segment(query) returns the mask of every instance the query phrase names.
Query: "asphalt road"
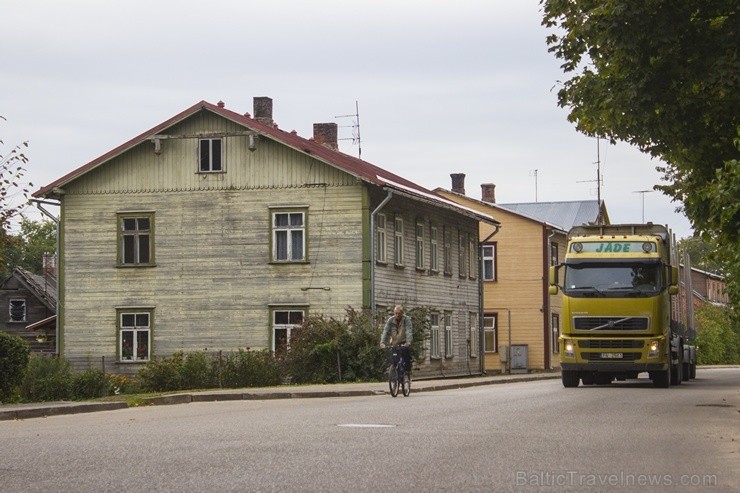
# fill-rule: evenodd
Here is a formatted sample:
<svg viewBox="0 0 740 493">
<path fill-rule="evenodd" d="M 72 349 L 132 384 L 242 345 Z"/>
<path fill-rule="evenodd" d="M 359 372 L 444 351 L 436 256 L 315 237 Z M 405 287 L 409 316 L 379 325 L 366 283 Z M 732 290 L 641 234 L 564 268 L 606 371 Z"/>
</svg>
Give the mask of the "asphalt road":
<svg viewBox="0 0 740 493">
<path fill-rule="evenodd" d="M 333 398 L 204 402 L 0 422 L 0 491 L 81 491 L 458 491 L 692 491 L 737 492 L 740 488 L 740 368 L 700 369 L 696 380 L 668 389 L 656 389 L 646 380 L 565 390 L 557 379 L 412 394 L 407 398 L 383 395 Z"/>
</svg>

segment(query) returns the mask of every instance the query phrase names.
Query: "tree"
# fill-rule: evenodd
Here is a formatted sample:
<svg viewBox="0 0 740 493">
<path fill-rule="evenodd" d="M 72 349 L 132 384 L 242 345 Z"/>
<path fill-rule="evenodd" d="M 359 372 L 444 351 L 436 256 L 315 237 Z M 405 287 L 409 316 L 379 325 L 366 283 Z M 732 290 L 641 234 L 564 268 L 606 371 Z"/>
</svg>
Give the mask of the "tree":
<svg viewBox="0 0 740 493">
<path fill-rule="evenodd" d="M 542 0 L 544 25 L 556 31 L 547 38 L 550 52 L 563 61 L 562 68 L 569 77 L 558 91 L 558 105 L 569 109 L 568 119 L 583 133 L 629 143 L 663 162 L 656 168 L 664 174 L 665 184 L 655 186 L 678 202 L 699 235 L 718 246 L 717 257 L 723 265 L 731 299 L 736 307 L 740 300 L 740 194 L 740 167 L 738 161 L 740 138 L 738 83 L 739 77 L 737 0 L 654 0 L 643 2 L 624 0 Z"/>
<path fill-rule="evenodd" d="M 35 274 L 43 274 L 43 258 L 45 253 L 54 253 L 56 246 L 56 228 L 54 223 L 47 220 L 35 221 L 22 218 L 20 224 L 20 235 L 6 235 L 3 248 L 0 252 L 2 260 L 0 267 L 0 279 L 5 279 L 11 275 L 15 267 L 21 267 Z"/>
<path fill-rule="evenodd" d="M 26 170 L 24 167 L 28 161 L 22 149 L 28 147 L 28 142 L 24 142 L 12 148 L 7 154 L 0 152 L 0 273 L 4 273 L 8 270 L 9 258 L 8 249 L 12 246 L 13 240 L 10 231 L 12 221 L 25 206 L 29 195 L 29 189 L 33 184 L 23 185 L 22 180 Z M 20 204 L 17 203 L 20 195 L 23 199 Z M 0 138 L 0 146 L 5 144 Z M 0 116 L 4 121 L 4 117 Z"/>
</svg>

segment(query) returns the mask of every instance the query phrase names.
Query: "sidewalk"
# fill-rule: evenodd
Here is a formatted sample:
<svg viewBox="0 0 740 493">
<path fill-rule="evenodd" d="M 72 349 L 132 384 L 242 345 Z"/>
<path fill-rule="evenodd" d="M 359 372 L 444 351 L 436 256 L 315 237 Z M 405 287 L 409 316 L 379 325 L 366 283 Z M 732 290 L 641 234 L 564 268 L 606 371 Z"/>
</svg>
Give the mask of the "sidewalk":
<svg viewBox="0 0 740 493">
<path fill-rule="evenodd" d="M 355 383 L 294 386 L 290 385 L 260 388 L 224 389 L 180 392 L 143 399 L 147 405 L 165 405 L 232 400 L 259 400 L 274 399 L 340 397 L 384 395 L 389 393 L 387 382 Z M 51 402 L 20 404 L 0 404 L 0 421 L 32 418 L 120 409 L 128 407 L 125 402 L 96 402 L 56 401 Z M 558 371 L 540 373 L 493 375 L 447 378 L 413 380 L 412 393 L 457 389 L 477 386 L 561 378 Z"/>
</svg>

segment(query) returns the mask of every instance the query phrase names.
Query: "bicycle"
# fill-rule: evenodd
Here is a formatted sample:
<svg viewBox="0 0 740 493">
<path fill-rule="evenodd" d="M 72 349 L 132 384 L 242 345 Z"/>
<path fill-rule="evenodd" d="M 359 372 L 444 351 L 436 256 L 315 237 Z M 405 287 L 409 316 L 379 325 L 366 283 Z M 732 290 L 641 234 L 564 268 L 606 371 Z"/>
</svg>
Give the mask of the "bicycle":
<svg viewBox="0 0 740 493">
<path fill-rule="evenodd" d="M 389 387 L 392 397 L 396 397 L 400 386 L 402 392 L 405 397 L 410 396 L 411 386 L 411 381 L 410 374 L 405 370 L 406 362 L 403 352 L 400 350 L 402 346 L 394 346 L 387 348 L 388 358 L 390 363 L 388 369 L 389 383 Z"/>
</svg>

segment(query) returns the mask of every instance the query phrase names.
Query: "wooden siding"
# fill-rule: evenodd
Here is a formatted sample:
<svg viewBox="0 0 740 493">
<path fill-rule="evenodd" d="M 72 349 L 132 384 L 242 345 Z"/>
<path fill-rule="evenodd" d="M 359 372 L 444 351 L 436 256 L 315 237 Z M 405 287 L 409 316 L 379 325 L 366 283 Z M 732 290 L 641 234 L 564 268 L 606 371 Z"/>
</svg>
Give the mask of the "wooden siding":
<svg viewBox="0 0 740 493">
<path fill-rule="evenodd" d="M 479 304 L 478 291 L 477 268 L 473 277 L 459 277 L 457 231 L 477 237 L 478 222 L 471 218 L 464 218 L 457 214 L 430 206 L 426 207 L 402 197 L 394 196 L 381 212 L 387 215 L 386 231 L 388 263 L 376 263 L 376 305 L 391 310 L 394 305 L 401 304 L 408 309 L 418 306 L 425 306 L 442 314 L 447 311 L 452 313 L 452 357 L 445 357 L 444 328 L 440 327 L 440 345 L 442 357 L 438 359 L 430 359 L 429 340 L 425 342 L 425 363 L 419 375 L 443 375 L 479 373 L 480 358 L 470 358 L 468 352 L 469 312 L 477 313 Z M 452 256 L 452 275 L 444 274 L 442 260 L 443 242 L 440 237 L 440 272 L 432 272 L 430 268 L 430 224 L 437 225 L 441 237 L 443 227 L 453 229 Z M 402 217 L 404 224 L 404 266 L 400 267 L 394 264 L 395 243 L 394 238 L 394 217 Z M 424 254 L 423 269 L 416 268 L 416 233 L 415 228 L 417 221 L 424 225 Z M 377 198 L 374 203 L 381 202 Z"/>
<path fill-rule="evenodd" d="M 275 190 L 232 191 L 228 190 L 164 193 L 74 195 L 65 197 L 64 208 L 65 232 L 62 250 L 65 275 L 63 283 L 65 356 L 78 365 L 97 364 L 103 355 L 108 363 L 116 360 L 116 307 L 154 307 L 153 346 L 156 354 L 168 355 L 178 350 L 233 350 L 240 347 L 270 347 L 269 306 L 273 304 L 302 305 L 330 316 L 343 317 L 346 306 L 362 307 L 362 265 L 358 252 L 362 250 L 360 185 L 351 187 L 295 189 L 283 197 Z M 116 268 L 116 213 L 123 210 L 154 210 L 156 267 Z M 270 223 L 269 206 L 308 205 L 308 264 L 270 264 Z"/>
</svg>

